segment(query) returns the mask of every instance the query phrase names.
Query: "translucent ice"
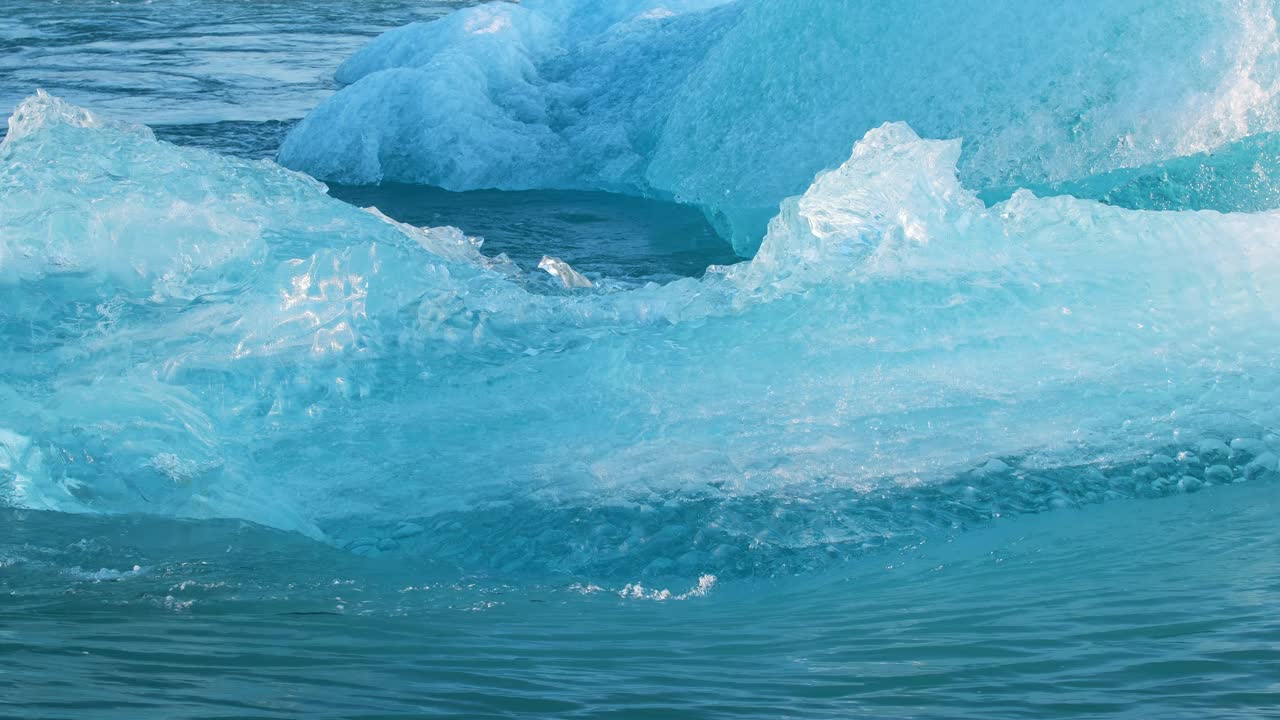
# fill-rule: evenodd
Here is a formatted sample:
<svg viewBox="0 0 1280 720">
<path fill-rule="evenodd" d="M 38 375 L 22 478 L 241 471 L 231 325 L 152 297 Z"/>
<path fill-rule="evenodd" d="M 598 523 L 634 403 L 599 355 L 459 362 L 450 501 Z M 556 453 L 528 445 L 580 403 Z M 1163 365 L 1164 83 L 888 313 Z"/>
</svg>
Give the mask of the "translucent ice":
<svg viewBox="0 0 1280 720">
<path fill-rule="evenodd" d="M 544 256 L 538 264 L 538 268 L 559 279 L 563 286 L 570 289 L 592 287 L 592 282 L 567 263 L 559 259 L 548 256 Z"/>
<path fill-rule="evenodd" d="M 902 123 L 868 131 L 843 163 L 782 204 L 754 260 L 663 285 L 564 293 L 452 228 L 412 228 L 328 198 L 318 183 L 268 162 L 241 161 L 161 143 L 130 128 L 98 126 L 42 95 L 21 106 L 22 118 L 43 118 L 0 149 L 0 497 L 10 504 L 67 510 L 245 518 L 380 552 L 422 552 L 470 566 L 604 571 L 619 580 L 668 574 L 768 572 L 931 525 L 1193 486 L 1177 457 L 1211 439 L 1257 438 L 1256 456 L 1278 451 L 1259 428 L 1276 426 L 1280 213 L 1137 212 L 1070 197 L 1038 198 L 1024 191 L 989 209 L 959 180 L 960 140 L 923 140 Z M 1145 462 L 1157 450 L 1171 460 L 1170 477 L 1156 477 Z M 1093 465 L 1091 472 L 1055 476 L 1054 467 Z"/>
<path fill-rule="evenodd" d="M 347 60 L 336 77 L 349 86 L 320 106 L 291 133 L 279 156 L 283 164 L 350 184 L 394 180 L 463 188 L 591 187 L 671 197 L 703 207 L 745 256 L 755 249 L 780 199 L 802 192 L 815 172 L 838 164 L 857 137 L 886 120 L 904 120 L 928 137 L 965 137 L 960 174 L 975 189 L 1064 181 L 1210 149 L 1260 131 L 1277 130 L 1278 49 L 1274 3 L 1269 0 L 1164 0 L 1000 3 L 914 0 L 906 5 L 843 0 L 783 0 L 599 2 L 592 0 L 530 0 L 467 8 L 436 22 L 410 25 L 387 33 Z"/>
</svg>

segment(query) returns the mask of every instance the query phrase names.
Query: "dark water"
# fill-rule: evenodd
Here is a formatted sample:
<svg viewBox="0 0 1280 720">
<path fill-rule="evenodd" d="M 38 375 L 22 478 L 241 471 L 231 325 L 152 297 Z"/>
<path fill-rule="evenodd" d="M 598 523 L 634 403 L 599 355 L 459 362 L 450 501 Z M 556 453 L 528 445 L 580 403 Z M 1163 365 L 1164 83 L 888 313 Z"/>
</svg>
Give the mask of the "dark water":
<svg viewBox="0 0 1280 720">
<path fill-rule="evenodd" d="M 543 253 L 552 253 L 581 271 L 617 278 L 669 279 L 674 276 L 699 276 L 709 265 L 739 262 L 731 247 L 717 235 L 698 210 L 670 203 L 596 192 L 562 191 L 489 191 L 451 192 L 429 187 L 389 184 L 373 187 L 331 185 L 330 195 L 362 207 L 375 206 L 397 220 L 419 226 L 454 225 L 485 239 L 484 251 L 489 254 L 506 253 L 524 268 L 535 268 Z"/>
<path fill-rule="evenodd" d="M 40 88 L 70 101 L 128 121 L 156 125 L 298 119 L 333 90 L 332 71 L 339 62 L 369 38 L 391 27 L 436 17 L 472 2 L 455 0 L 378 0 L 336 3 L 311 0 L 231 0 L 213 3 L 196 0 L 69 0 L 42 2 L 0 1 L 0 113 L 7 116 L 16 102 Z"/>
</svg>

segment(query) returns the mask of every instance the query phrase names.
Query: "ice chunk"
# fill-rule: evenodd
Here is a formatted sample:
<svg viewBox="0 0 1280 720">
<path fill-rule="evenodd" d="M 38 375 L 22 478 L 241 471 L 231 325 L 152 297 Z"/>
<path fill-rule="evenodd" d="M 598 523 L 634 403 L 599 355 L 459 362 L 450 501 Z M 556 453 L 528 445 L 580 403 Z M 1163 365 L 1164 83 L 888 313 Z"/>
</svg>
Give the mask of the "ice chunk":
<svg viewBox="0 0 1280 720">
<path fill-rule="evenodd" d="M 575 270 L 567 263 L 559 259 L 544 255 L 539 263 L 538 268 L 559 279 L 566 288 L 572 289 L 593 287 L 593 283 L 587 278 Z"/>
<path fill-rule="evenodd" d="M 155 138 L 150 129 L 144 126 L 103 119 L 87 109 L 72 105 L 41 90 L 37 90 L 37 94 L 19 104 L 8 119 L 8 131 L 0 146 L 0 150 L 5 146 L 48 126 L 61 124 L 81 128 L 109 128 L 117 131 L 138 134 L 148 138 Z"/>
<path fill-rule="evenodd" d="M 636 188 L 643 182 L 643 164 L 675 87 L 726 24 L 698 13 L 727 0 L 645 0 L 627 3 L 571 2 L 535 0 L 518 4 L 492 3 L 464 9 L 431 23 L 415 23 L 386 33 L 343 63 L 335 77 L 346 84 L 342 100 L 323 103 L 286 140 L 280 151 L 281 162 L 323 178 L 352 183 L 395 181 L 426 183 L 457 190 L 475 188 L 603 187 Z M 394 96 L 399 122 L 390 122 L 386 101 Z M 661 66 L 662 74 L 646 69 Z"/>
<path fill-rule="evenodd" d="M 1262 437 L 1259 428 L 1280 426 L 1280 372 L 1273 351 L 1280 339 L 1280 213 L 1138 212 L 1071 197 L 1040 198 L 1023 191 L 988 209 L 958 177 L 961 141 L 923 139 L 904 123 L 867 131 L 843 163 L 782 204 L 755 259 L 694 279 L 602 292 L 557 292 L 489 257 L 462 229 L 412 228 L 329 198 L 321 185 L 271 163 L 238 161 L 154 141 L 143 134 L 50 119 L 0 151 L 0 402 L 5 411 L 0 495 L 5 503 L 79 511 L 241 518 L 319 536 L 357 538 L 364 554 L 425 552 L 469 567 L 609 570 L 617 580 L 781 569 L 804 549 L 839 557 L 839 545 L 911 533 L 918 522 L 948 526 L 1020 508 L 1073 507 L 1112 494 L 1168 494 L 1199 466 L 1177 460 L 1207 437 Z M 1122 467 L 1114 476 L 1054 470 L 1088 465 L 1101 457 Z M 894 520 L 849 527 L 845 511 Z M 1270 478 L 1272 464 L 1239 475 Z"/>
<path fill-rule="evenodd" d="M 0 427 L 0 499 L 11 505 L 41 509 L 52 509 L 61 507 L 58 495 L 49 497 L 44 494 L 49 488 L 44 471 L 43 455 L 38 448 L 33 447 L 31 439 Z"/>
<path fill-rule="evenodd" d="M 596 188 L 673 197 L 702 207 L 744 256 L 754 251 L 781 199 L 802 192 L 816 171 L 837 165 L 860 135 L 886 121 L 904 120 L 928 137 L 967 139 L 960 174 L 975 189 L 1064 181 L 1207 150 L 1258 132 L 1279 130 L 1280 53 L 1273 5 L 1265 0 L 1140 0 L 1128 3 L 990 2 L 915 0 L 904 5 L 855 1 L 695 0 L 620 3 L 592 0 L 530 0 L 468 7 L 436 22 L 409 25 L 381 35 L 343 64 L 336 77 L 349 86 L 322 104 L 291 132 L 279 155 L 283 164 L 350 184 L 399 180 L 451 188 Z M 1216 183 L 1251 203 L 1246 166 L 1240 182 Z"/>
</svg>

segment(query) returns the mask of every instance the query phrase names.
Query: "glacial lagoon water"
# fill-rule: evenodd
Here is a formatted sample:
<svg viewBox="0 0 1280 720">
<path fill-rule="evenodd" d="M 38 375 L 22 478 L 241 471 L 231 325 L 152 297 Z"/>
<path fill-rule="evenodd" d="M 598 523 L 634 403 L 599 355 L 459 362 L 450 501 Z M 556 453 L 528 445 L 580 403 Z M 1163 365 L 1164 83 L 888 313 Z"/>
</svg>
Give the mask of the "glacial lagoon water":
<svg viewBox="0 0 1280 720">
<path fill-rule="evenodd" d="M 1265 2 L 867 4 L 704 0 L 269 3 L 3 3 L 0 108 L 9 117 L 0 166 L 0 716 L 17 718 L 436 717 L 1016 717 L 1280 717 L 1280 315 L 1280 203 L 1276 199 L 1277 7 Z"/>
</svg>

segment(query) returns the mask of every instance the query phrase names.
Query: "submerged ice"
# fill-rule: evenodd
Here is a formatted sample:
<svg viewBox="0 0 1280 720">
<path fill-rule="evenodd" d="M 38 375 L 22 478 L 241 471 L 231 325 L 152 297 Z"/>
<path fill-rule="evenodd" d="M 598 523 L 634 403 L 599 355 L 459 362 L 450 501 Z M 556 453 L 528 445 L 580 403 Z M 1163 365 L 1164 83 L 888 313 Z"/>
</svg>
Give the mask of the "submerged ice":
<svg viewBox="0 0 1280 720">
<path fill-rule="evenodd" d="M 471 568 L 602 573 L 617 577 L 775 572 L 936 527 L 1120 496 L 1192 491 L 1205 484 L 1273 478 L 1276 469 L 1277 373 L 1280 213 L 1142 212 L 1070 197 L 1039 198 L 1023 190 L 989 209 L 958 180 L 961 141 L 923 139 L 901 122 L 870 129 L 843 163 L 782 204 L 753 260 L 662 285 L 589 280 L 556 259 L 524 269 L 455 228 L 414 228 L 327 197 L 320 183 L 266 161 L 250 162 L 159 142 L 144 128 L 113 124 L 41 93 L 20 105 L 0 153 L 0 499 L 11 505 L 72 511 L 242 518 L 327 539 L 362 552 L 418 552 Z"/>
<path fill-rule="evenodd" d="M 1034 183 L 1056 183 L 1211 149 L 1258 132 L 1278 130 L 1276 108 L 1279 57 L 1274 2 L 1263 0 L 1016 3 L 914 1 L 905 6 L 842 0 L 646 0 L 639 2 L 529 0 L 469 7 L 436 22 L 412 24 L 386 33 L 344 62 L 336 76 L 346 87 L 318 107 L 286 138 L 280 162 L 319 177 L 348 183 L 415 182 L 452 188 L 595 188 L 666 197 L 701 206 L 745 257 L 754 252 L 779 201 L 802 192 L 816 172 L 839 163 L 860 135 L 887 120 L 903 120 L 927 137 L 966 139 L 960 174 L 976 190 Z"/>
</svg>

